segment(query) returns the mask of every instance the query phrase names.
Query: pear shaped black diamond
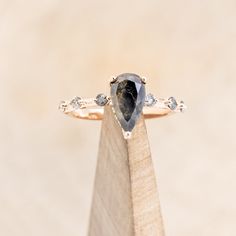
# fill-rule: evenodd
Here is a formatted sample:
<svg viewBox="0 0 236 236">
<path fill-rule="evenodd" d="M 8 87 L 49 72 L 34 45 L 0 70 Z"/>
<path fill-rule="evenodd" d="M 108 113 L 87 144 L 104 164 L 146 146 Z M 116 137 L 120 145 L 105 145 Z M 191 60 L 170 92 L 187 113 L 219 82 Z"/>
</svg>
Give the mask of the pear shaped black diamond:
<svg viewBox="0 0 236 236">
<path fill-rule="evenodd" d="M 142 112 L 145 101 L 146 93 L 144 84 L 141 79 L 138 75 L 129 73 L 125 73 L 118 76 L 111 84 L 111 96 L 113 108 L 115 112 L 117 118 L 120 124 L 124 131 L 131 132 L 133 129 Z"/>
</svg>

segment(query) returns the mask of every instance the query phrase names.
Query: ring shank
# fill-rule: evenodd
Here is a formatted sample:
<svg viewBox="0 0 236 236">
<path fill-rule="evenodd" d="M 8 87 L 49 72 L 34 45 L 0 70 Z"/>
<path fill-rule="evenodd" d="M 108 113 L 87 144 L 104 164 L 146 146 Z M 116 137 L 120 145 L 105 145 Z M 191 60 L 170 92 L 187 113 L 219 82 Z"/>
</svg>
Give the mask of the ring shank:
<svg viewBox="0 0 236 236">
<path fill-rule="evenodd" d="M 95 107 L 97 108 L 88 108 L 78 109 L 74 111 L 66 112 L 64 113 L 75 118 L 89 120 L 102 120 L 103 118 L 104 112 L 104 108 L 100 107 Z M 145 119 L 150 119 L 157 118 L 161 117 L 166 116 L 172 113 L 170 109 L 166 108 L 158 108 L 160 109 L 149 107 L 144 107 L 143 110 L 143 114 Z"/>
</svg>

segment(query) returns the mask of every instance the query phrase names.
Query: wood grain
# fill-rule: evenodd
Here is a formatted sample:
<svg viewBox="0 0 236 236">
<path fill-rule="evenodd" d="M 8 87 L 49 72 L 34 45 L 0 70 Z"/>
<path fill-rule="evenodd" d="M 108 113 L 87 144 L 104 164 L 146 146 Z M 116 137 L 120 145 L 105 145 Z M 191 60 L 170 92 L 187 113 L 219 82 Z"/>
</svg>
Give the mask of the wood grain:
<svg viewBox="0 0 236 236">
<path fill-rule="evenodd" d="M 121 129 L 110 107 L 106 107 L 102 127 L 94 189 L 93 201 L 91 211 L 89 231 L 88 236 L 164 236 L 164 229 L 161 214 L 157 188 L 146 129 L 143 117 L 140 118 L 132 134 L 132 139 L 128 140 L 124 139 Z"/>
</svg>

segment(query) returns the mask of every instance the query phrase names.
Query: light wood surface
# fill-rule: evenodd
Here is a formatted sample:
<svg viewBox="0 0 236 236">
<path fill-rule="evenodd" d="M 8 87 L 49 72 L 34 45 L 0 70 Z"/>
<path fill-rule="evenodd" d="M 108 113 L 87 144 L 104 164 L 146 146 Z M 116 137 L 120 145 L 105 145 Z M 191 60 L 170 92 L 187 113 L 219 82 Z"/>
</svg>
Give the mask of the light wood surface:
<svg viewBox="0 0 236 236">
<path fill-rule="evenodd" d="M 164 236 L 164 231 L 159 202 L 156 182 L 145 124 L 143 117 L 140 118 L 133 132 L 132 140 L 124 140 L 121 129 L 116 120 L 110 107 L 106 107 L 102 127 L 94 189 L 94 193 L 90 219 L 89 236 Z"/>
</svg>

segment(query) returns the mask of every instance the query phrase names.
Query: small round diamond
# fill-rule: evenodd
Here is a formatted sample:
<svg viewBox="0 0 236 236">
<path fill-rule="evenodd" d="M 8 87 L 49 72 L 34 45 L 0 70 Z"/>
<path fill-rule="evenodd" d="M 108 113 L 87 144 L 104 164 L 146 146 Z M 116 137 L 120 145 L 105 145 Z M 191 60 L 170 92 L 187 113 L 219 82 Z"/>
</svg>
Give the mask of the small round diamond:
<svg viewBox="0 0 236 236">
<path fill-rule="evenodd" d="M 180 112 L 184 112 L 186 110 L 186 106 L 183 101 L 181 101 L 179 107 Z"/>
<path fill-rule="evenodd" d="M 81 105 L 80 102 L 81 102 L 81 98 L 79 97 L 75 97 L 70 103 L 71 106 L 75 109 L 79 109 Z"/>
<path fill-rule="evenodd" d="M 149 93 L 150 94 L 147 94 L 145 99 L 145 103 L 147 106 L 151 106 L 155 105 L 157 101 L 153 94 Z"/>
<path fill-rule="evenodd" d="M 106 95 L 104 94 L 99 94 L 98 96 L 97 94 L 96 101 L 95 99 L 96 104 L 100 106 L 104 106 L 108 103 L 108 99 Z"/>
<path fill-rule="evenodd" d="M 62 112 L 66 112 L 65 111 L 67 107 L 67 105 L 65 101 L 61 101 L 59 105 L 59 110 L 61 110 Z"/>
<path fill-rule="evenodd" d="M 168 100 L 169 102 L 168 106 L 171 110 L 175 110 L 176 109 L 178 105 L 175 98 L 174 97 L 170 97 Z"/>
</svg>

